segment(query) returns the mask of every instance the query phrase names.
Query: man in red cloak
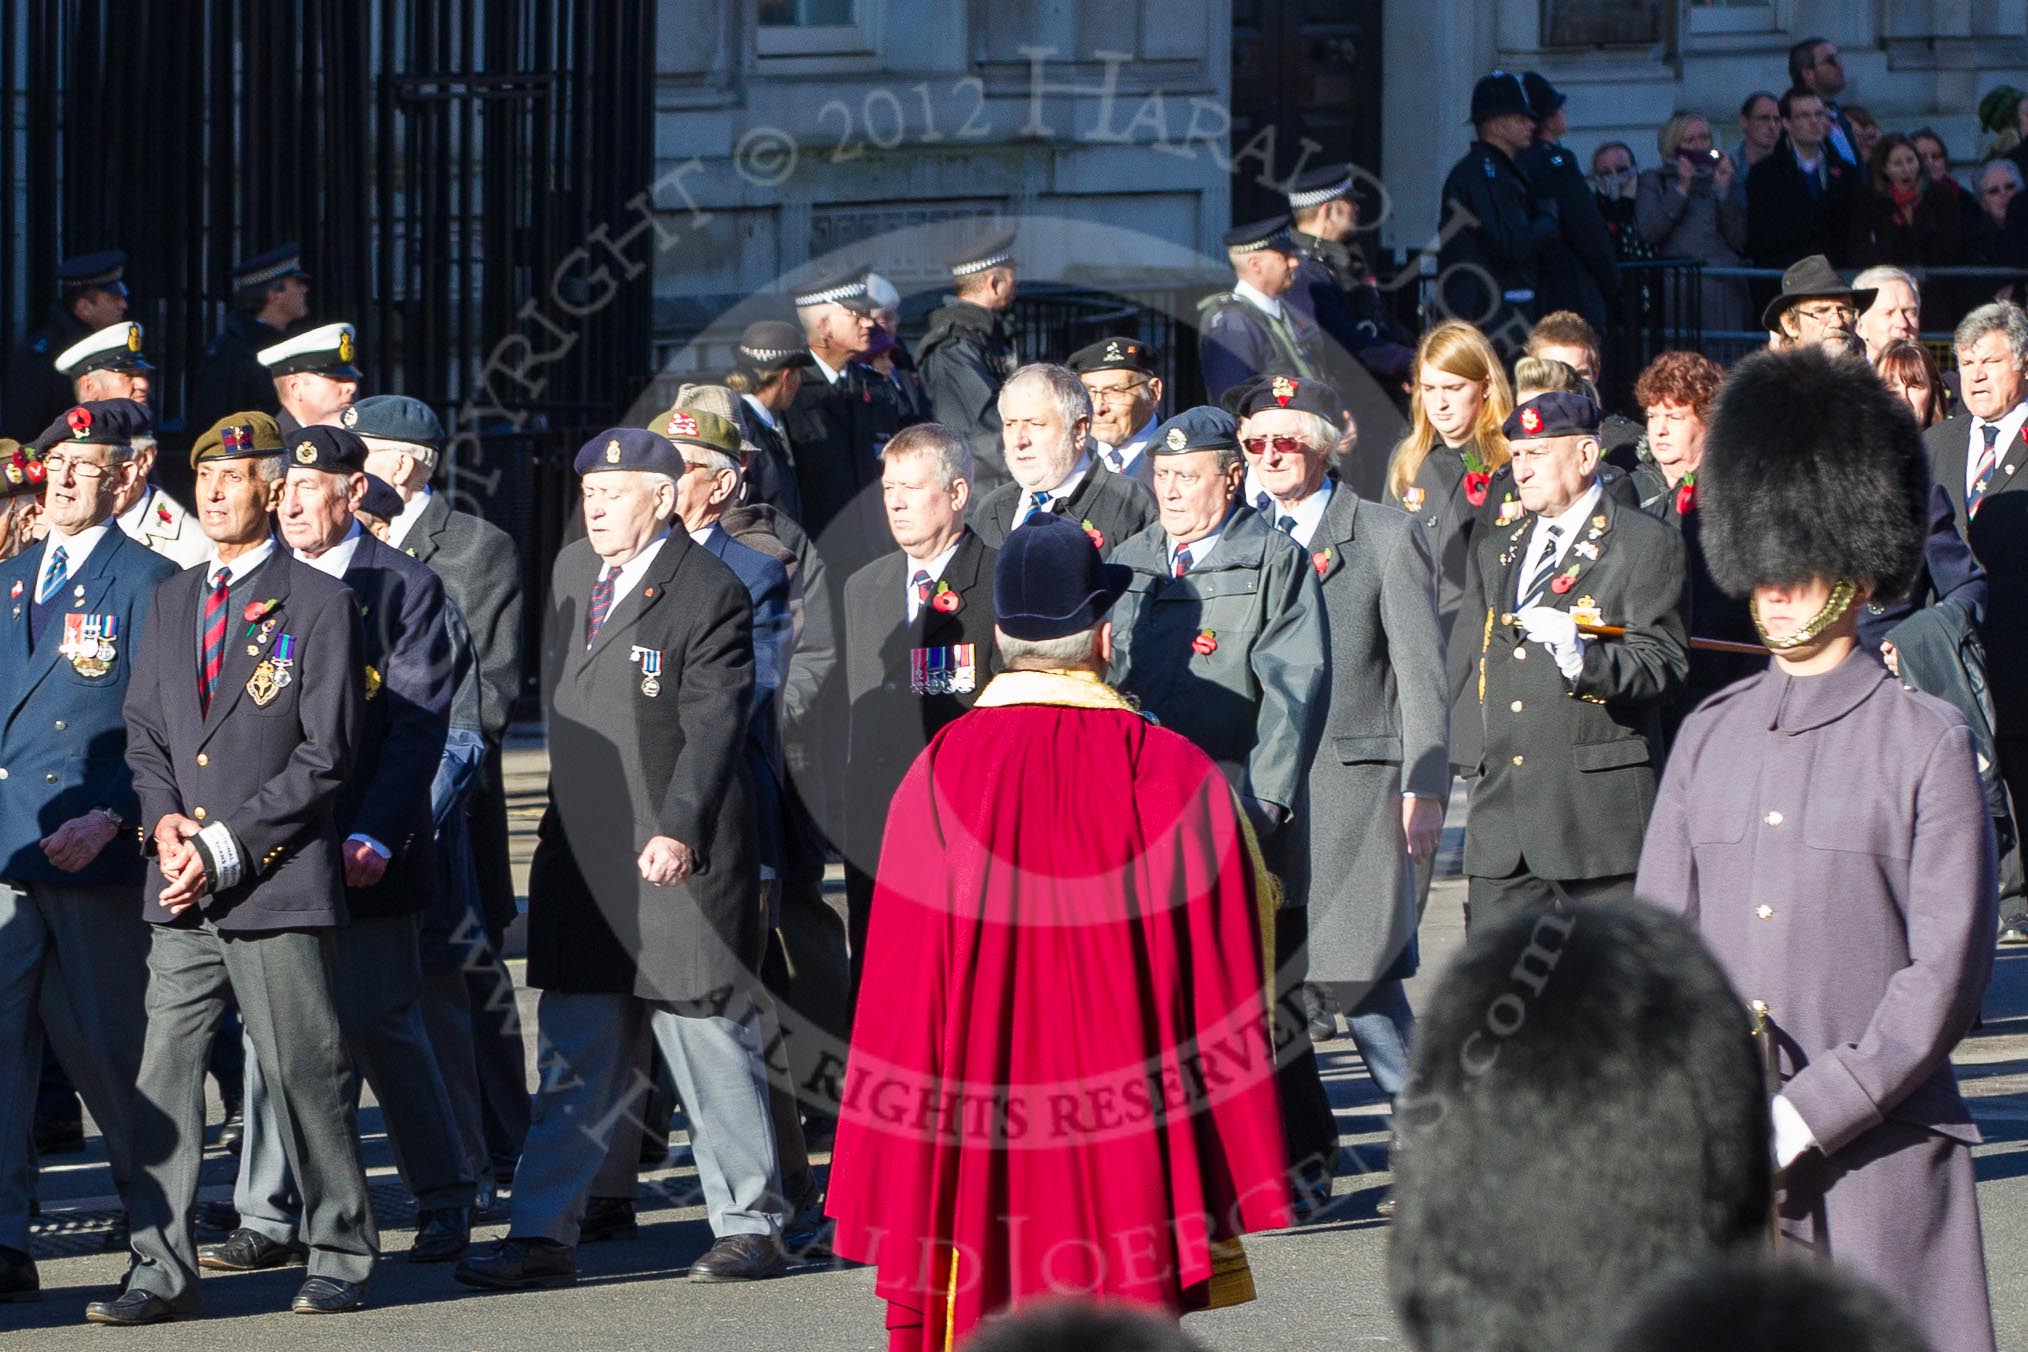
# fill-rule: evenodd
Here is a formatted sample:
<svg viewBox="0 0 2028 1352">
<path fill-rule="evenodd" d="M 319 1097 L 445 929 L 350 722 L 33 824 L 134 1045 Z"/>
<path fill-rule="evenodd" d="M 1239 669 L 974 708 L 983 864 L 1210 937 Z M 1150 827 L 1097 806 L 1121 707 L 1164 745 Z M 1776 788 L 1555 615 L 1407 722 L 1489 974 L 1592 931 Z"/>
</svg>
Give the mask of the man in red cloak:
<svg viewBox="0 0 2028 1352">
<path fill-rule="evenodd" d="M 1178 1314 L 1253 1297 L 1238 1235 L 1291 1222 L 1265 979 L 1274 890 L 1231 790 L 1213 762 L 1184 738 L 1155 726 L 1101 680 L 1111 656 L 1109 610 L 1133 575 L 1106 564 L 1075 522 L 1041 513 L 1003 544 L 995 573 L 996 637 L 1006 669 L 916 760 L 893 801 L 882 850 L 828 1198 L 838 1255 L 876 1265 L 893 1352 L 948 1352 L 985 1316 L 1028 1300 L 1066 1294 L 1150 1304 Z"/>
</svg>

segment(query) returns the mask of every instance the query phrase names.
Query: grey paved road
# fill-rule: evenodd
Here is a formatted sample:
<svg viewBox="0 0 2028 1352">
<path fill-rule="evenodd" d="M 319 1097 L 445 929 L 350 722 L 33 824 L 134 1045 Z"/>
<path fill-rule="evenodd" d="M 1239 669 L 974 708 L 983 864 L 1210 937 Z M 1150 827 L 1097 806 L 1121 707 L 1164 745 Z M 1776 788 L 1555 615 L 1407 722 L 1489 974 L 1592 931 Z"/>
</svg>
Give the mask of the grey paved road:
<svg viewBox="0 0 2028 1352">
<path fill-rule="evenodd" d="M 46 1294 L 39 1304 L 0 1307 L 0 1349 L 275 1349 L 279 1352 L 316 1352 L 320 1349 L 481 1350 L 709 1347 L 765 1352 L 775 1349 L 881 1350 L 886 1345 L 870 1272 L 811 1263 L 778 1280 L 745 1287 L 699 1286 L 680 1279 L 684 1269 L 710 1242 L 700 1209 L 687 1195 L 695 1177 L 685 1168 L 665 1168 L 644 1178 L 639 1239 L 581 1249 L 582 1281 L 570 1291 L 488 1295 L 458 1287 L 445 1267 L 412 1267 L 399 1261 L 413 1220 L 372 1109 L 367 1154 L 388 1260 L 375 1278 L 368 1312 L 325 1321 L 284 1313 L 302 1270 L 204 1278 L 205 1319 L 134 1331 L 83 1326 L 81 1309 L 120 1275 L 123 1259 L 95 1251 L 110 1217 L 111 1189 L 100 1151 L 57 1163 L 43 1176 L 46 1216 L 34 1239 Z M 1403 1348 L 1384 1295 L 1386 1231 L 1372 1210 L 1388 1176 L 1375 1172 L 1340 1176 L 1335 1205 L 1318 1220 L 1293 1231 L 1248 1240 L 1261 1298 L 1250 1305 L 1191 1317 L 1187 1323 L 1202 1340 L 1227 1352 L 1277 1352 L 1297 1348 Z M 2028 1352 L 2028 1259 L 2028 968 L 2028 950 L 2001 950 L 1982 1028 L 1956 1058 L 1987 1143 L 1977 1151 L 1988 1260 L 2002 1349 Z M 1353 1160 L 1384 1165 L 1385 1108 L 1346 1039 L 1324 1044 L 1325 1074 Z M 1422 991 L 1461 941 L 1460 882 L 1438 882 L 1423 930 L 1425 964 L 1411 991 Z M 541 783 L 534 753 L 513 758 L 520 863 Z M 214 1150 L 206 1166 L 205 1197 L 230 1197 L 230 1158 Z"/>
</svg>

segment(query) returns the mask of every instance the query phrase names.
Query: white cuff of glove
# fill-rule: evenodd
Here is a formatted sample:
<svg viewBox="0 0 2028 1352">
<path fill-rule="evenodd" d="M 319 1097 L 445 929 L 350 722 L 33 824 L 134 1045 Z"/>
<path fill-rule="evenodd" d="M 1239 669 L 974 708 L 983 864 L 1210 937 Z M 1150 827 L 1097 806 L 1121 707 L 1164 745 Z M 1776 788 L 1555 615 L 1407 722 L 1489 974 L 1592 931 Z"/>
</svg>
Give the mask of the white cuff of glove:
<svg viewBox="0 0 2028 1352">
<path fill-rule="evenodd" d="M 1784 1096 L 1776 1095 L 1771 1104 L 1774 1161 L 1777 1169 L 1785 1169 L 1808 1150 L 1818 1147 L 1818 1141 L 1798 1110 Z"/>
<path fill-rule="evenodd" d="M 1582 641 L 1574 619 L 1567 612 L 1540 605 L 1525 608 L 1518 615 L 1528 639 L 1541 645 L 1550 655 L 1564 678 L 1573 680 L 1581 673 L 1583 665 Z"/>
<path fill-rule="evenodd" d="M 199 854 L 214 893 L 224 893 L 241 882 L 245 872 L 245 862 L 238 842 L 224 822 L 213 822 L 203 828 L 191 839 Z"/>
</svg>

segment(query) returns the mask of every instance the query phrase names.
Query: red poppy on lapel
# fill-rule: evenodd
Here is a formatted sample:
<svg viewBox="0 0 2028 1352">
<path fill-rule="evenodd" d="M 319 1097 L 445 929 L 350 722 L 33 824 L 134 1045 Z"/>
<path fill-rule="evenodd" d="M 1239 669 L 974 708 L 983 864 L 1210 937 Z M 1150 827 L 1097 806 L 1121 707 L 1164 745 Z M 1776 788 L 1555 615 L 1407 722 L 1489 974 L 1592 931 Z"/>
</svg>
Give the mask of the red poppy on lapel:
<svg viewBox="0 0 2028 1352">
<path fill-rule="evenodd" d="M 1216 651 L 1218 644 L 1213 630 L 1203 630 L 1192 640 L 1191 647 L 1194 652 L 1200 655 L 1208 655 Z"/>
</svg>

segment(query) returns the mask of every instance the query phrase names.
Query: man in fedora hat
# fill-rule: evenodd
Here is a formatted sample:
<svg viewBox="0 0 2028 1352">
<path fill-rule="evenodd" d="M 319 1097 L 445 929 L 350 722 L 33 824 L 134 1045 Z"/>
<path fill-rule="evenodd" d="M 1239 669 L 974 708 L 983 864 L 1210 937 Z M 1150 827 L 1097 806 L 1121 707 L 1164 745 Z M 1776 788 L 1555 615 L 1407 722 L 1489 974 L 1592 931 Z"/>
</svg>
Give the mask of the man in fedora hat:
<svg viewBox="0 0 2028 1352">
<path fill-rule="evenodd" d="M 1774 335 L 1770 345 L 1783 349 L 1817 345 L 1831 332 L 1853 333 L 1859 316 L 1872 304 L 1877 289 L 1856 289 L 1844 282 L 1823 254 L 1812 254 L 1789 266 L 1783 274 L 1781 290 L 1764 308 L 1763 325 Z"/>
<path fill-rule="evenodd" d="M 915 760 L 893 801 L 880 868 L 829 1199 L 838 1255 L 877 1264 L 891 1352 L 946 1347 L 994 1312 L 1065 1289 L 1182 1312 L 1251 1298 L 1238 1234 L 1289 1222 L 1268 1023 L 1263 915 L 1271 887 L 1234 794 L 1211 759 L 1181 735 L 1156 726 L 1103 679 L 1114 643 L 1110 612 L 1135 575 L 1108 563 L 1076 522 L 1048 513 L 1008 536 L 993 567 L 995 642 L 1006 668 Z M 1212 1081 L 1204 1057 L 1242 1058 Z M 1091 804 L 1109 804 L 1103 829 L 1096 829 Z M 896 1113 L 898 1103 L 947 1106 Z M 1102 1011 L 1084 997 L 1102 985 Z"/>
</svg>

